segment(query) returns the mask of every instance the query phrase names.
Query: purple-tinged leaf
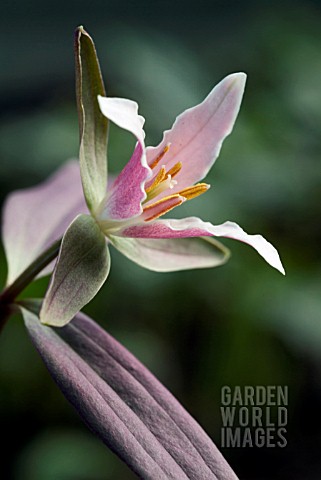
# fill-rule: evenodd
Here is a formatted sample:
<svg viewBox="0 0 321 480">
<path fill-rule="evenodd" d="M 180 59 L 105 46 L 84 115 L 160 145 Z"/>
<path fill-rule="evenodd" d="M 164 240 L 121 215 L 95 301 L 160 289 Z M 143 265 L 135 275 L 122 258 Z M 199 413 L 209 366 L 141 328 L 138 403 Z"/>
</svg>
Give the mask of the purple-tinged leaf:
<svg viewBox="0 0 321 480">
<path fill-rule="evenodd" d="M 25 323 L 33 342 L 43 359 L 50 373 L 67 398 L 78 411 L 87 425 L 141 478 L 153 480 L 237 480 L 236 476 L 208 436 L 197 423 L 159 381 L 131 354 L 92 320 L 80 313 L 66 327 L 55 329 L 41 325 L 36 315 L 23 308 Z"/>
<path fill-rule="evenodd" d="M 89 215 L 80 215 L 70 224 L 63 237 L 57 262 L 40 313 L 41 322 L 48 325 L 61 326 L 66 325 L 80 309 L 84 307 L 97 293 L 107 278 L 110 268 L 110 256 L 105 238 L 93 217 Z"/>
<path fill-rule="evenodd" d="M 87 212 L 82 190 L 78 162 L 70 161 L 44 182 L 34 187 L 14 192 L 7 199 L 4 207 L 3 218 L 3 240 L 8 266 L 7 284 L 10 285 L 40 254 L 61 237 L 70 223 L 77 214 Z M 48 273 L 52 270 L 52 265 L 40 274 L 43 275 Z"/>
</svg>

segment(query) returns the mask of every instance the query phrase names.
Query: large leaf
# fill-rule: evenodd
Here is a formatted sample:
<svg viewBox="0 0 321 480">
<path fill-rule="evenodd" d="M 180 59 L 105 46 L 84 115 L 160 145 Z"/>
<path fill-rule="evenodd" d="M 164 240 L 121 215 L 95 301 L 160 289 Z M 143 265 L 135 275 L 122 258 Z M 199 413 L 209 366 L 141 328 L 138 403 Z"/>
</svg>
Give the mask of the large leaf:
<svg viewBox="0 0 321 480">
<path fill-rule="evenodd" d="M 34 187 L 14 192 L 10 194 L 5 203 L 3 215 L 3 240 L 8 266 L 7 284 L 11 284 L 39 255 L 56 241 L 61 238 L 71 221 L 80 213 L 86 213 L 87 209 L 82 192 L 78 162 L 70 161 L 44 182 Z M 52 266 L 44 270 L 41 274 L 46 274 L 51 270 Z"/>
<path fill-rule="evenodd" d="M 105 238 L 93 217 L 86 215 L 79 215 L 68 228 L 63 238 L 58 259 L 43 304 L 40 314 L 41 321 L 49 325 L 62 326 L 69 322 L 79 310 L 95 296 L 107 278 L 110 267 L 110 257 Z"/>
<path fill-rule="evenodd" d="M 80 162 L 81 174 L 84 192 L 88 208 L 92 211 L 96 208 L 105 196 L 107 184 L 107 144 L 108 120 L 101 114 L 97 98 L 100 95 L 105 96 L 106 94 L 98 60 L 93 40 L 83 28 L 79 27 L 76 31 L 75 38 L 76 85 L 76 93 L 79 119 L 80 137 Z"/>
<path fill-rule="evenodd" d="M 49 371 L 61 390 L 78 411 L 87 425 L 141 478 L 153 480 L 216 480 L 236 480 L 236 476 L 208 436 L 197 423 L 159 381 L 131 354 L 92 320 L 80 313 L 66 327 L 58 329 L 42 326 L 36 315 L 23 308 L 25 323 L 33 342 L 43 359 Z"/>
</svg>

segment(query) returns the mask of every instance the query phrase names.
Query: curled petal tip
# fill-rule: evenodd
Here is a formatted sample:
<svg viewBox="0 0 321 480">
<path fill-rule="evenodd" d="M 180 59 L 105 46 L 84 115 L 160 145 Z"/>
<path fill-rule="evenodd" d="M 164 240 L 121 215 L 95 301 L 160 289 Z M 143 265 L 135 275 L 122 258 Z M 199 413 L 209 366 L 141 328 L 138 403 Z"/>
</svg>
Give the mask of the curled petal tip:
<svg viewBox="0 0 321 480">
<path fill-rule="evenodd" d="M 282 264 L 281 260 L 277 251 L 271 244 L 270 246 L 271 248 L 269 254 L 267 253 L 265 257 L 264 256 L 265 259 L 269 264 L 283 275 L 285 276 L 286 275 L 285 270 Z"/>
<path fill-rule="evenodd" d="M 281 259 L 278 267 L 276 267 L 280 273 L 284 275 L 285 277 L 286 273 L 285 270 L 282 264 Z"/>
<path fill-rule="evenodd" d="M 97 97 L 101 113 L 107 118 L 120 127 L 134 134 L 145 150 L 144 143 L 145 133 L 143 129 L 145 120 L 144 117 L 138 114 L 138 106 L 137 102 L 128 99 L 102 96 L 98 95 Z"/>
</svg>

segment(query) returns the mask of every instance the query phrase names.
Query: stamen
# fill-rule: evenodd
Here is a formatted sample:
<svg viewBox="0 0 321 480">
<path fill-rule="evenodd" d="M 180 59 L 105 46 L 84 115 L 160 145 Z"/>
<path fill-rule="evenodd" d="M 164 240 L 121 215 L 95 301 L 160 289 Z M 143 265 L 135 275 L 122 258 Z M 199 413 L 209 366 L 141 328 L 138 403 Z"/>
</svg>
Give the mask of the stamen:
<svg viewBox="0 0 321 480">
<path fill-rule="evenodd" d="M 167 153 L 170 148 L 171 143 L 168 143 L 164 148 L 162 152 L 155 158 L 149 166 L 152 170 L 153 169 L 157 166 L 159 162 L 164 156 Z"/>
<path fill-rule="evenodd" d="M 171 178 L 174 178 L 181 169 L 182 167 L 182 162 L 178 162 L 166 173 L 169 175 L 171 175 Z"/>
<path fill-rule="evenodd" d="M 161 216 L 168 212 L 174 208 L 182 204 L 186 200 L 178 194 L 174 194 L 157 201 L 150 205 L 144 207 L 143 212 L 143 216 L 145 213 L 148 217 L 143 219 L 146 221 L 150 221 L 156 219 Z"/>
<path fill-rule="evenodd" d="M 156 187 L 164 180 L 165 180 L 167 173 L 166 175 L 166 171 L 165 166 L 162 166 L 151 185 L 149 187 L 145 188 L 146 193 L 148 193 Z"/>
<path fill-rule="evenodd" d="M 184 189 L 177 193 L 182 196 L 189 200 L 198 196 L 206 192 L 210 187 L 211 186 L 205 183 L 200 183 L 193 186 Z"/>
</svg>

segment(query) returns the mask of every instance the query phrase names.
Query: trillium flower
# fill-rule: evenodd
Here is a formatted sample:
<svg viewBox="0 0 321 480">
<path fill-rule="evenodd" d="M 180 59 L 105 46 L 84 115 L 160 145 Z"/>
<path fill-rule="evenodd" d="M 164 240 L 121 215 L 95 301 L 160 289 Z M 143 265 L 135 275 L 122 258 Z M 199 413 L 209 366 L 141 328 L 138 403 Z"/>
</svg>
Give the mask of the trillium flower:
<svg viewBox="0 0 321 480">
<path fill-rule="evenodd" d="M 58 258 L 40 314 L 41 322 L 56 326 L 62 326 L 68 323 L 82 307 L 94 297 L 106 279 L 110 269 L 109 244 L 113 246 L 131 260 L 148 269 L 163 272 L 219 266 L 227 260 L 229 252 L 214 237 L 228 237 L 249 244 L 273 267 L 284 273 L 277 250 L 260 235 L 249 235 L 234 222 L 226 222 L 221 225 L 213 225 L 198 218 L 169 219 L 161 217 L 183 204 L 208 191 L 209 185 L 202 181 L 218 157 L 223 141 L 231 132 L 241 104 L 246 78 L 245 73 L 237 73 L 227 76 L 210 93 L 201 104 L 187 110 L 178 117 L 170 130 L 166 131 L 160 144 L 156 147 L 145 147 L 144 118 L 138 114 L 138 105 L 132 100 L 106 97 L 94 45 L 91 37 L 80 27 L 76 35 L 76 71 L 78 108 L 80 123 L 80 169 L 83 191 L 89 214 L 80 213 L 85 211 L 83 207 L 67 229 L 63 237 Z M 136 137 L 137 142 L 131 158 L 113 183 L 107 187 L 107 137 L 109 120 Z M 57 230 L 52 224 L 51 231 L 57 233 L 66 220 L 70 218 L 69 214 L 62 220 L 59 212 L 60 226 Z M 66 207 L 79 205 L 79 194 L 73 203 L 66 195 Z M 15 266 L 13 275 L 23 268 L 21 264 Z M 74 176 L 74 167 L 68 167 Z M 59 174 L 56 181 L 61 182 Z"/>
<path fill-rule="evenodd" d="M 136 136 L 137 144 L 131 159 L 120 174 L 94 213 L 97 222 L 111 243 L 129 258 L 142 266 L 158 271 L 169 271 L 190 268 L 209 267 L 217 265 L 217 257 L 208 256 L 200 258 L 197 254 L 197 248 L 195 242 L 195 258 L 192 245 L 186 253 L 177 258 L 176 252 L 182 239 L 197 237 L 227 237 L 242 241 L 254 247 L 268 263 L 283 273 L 284 272 L 277 250 L 260 235 L 248 235 L 236 223 L 226 222 L 221 225 L 214 225 L 195 217 L 180 219 L 161 219 L 163 215 L 179 206 L 183 203 L 207 192 L 211 185 L 201 182 L 214 163 L 220 151 L 223 140 L 231 131 L 241 103 L 246 77 L 245 73 L 237 73 L 228 76 L 216 86 L 201 104 L 187 110 L 177 118 L 171 130 L 166 131 L 160 144 L 156 147 L 144 148 L 144 119 L 138 113 L 137 103 L 126 99 L 99 97 L 100 108 L 105 117 Z"/>
</svg>

